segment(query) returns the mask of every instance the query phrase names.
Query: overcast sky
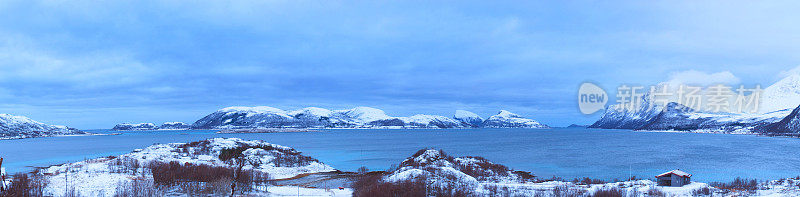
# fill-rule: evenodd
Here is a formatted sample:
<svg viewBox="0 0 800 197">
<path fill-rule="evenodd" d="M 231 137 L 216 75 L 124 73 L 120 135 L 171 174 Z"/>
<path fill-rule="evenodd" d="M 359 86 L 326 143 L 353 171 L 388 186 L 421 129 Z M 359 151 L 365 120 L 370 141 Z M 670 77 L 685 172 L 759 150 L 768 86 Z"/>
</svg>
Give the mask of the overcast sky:
<svg viewBox="0 0 800 197">
<path fill-rule="evenodd" d="M 576 102 L 577 87 L 584 81 L 596 82 L 609 92 L 622 83 L 650 84 L 675 80 L 695 80 L 768 85 L 778 80 L 781 72 L 800 66 L 800 11 L 798 1 L 706 1 L 568 1 L 536 2 L 518 1 L 235 1 L 191 1 L 184 3 L 176 1 L 0 1 L 0 112 L 27 116 L 45 123 L 66 125 L 82 129 L 109 128 L 120 122 L 194 121 L 222 107 L 264 105 L 289 110 L 310 106 L 338 109 L 366 106 L 379 108 L 394 116 L 406 116 L 421 113 L 451 116 L 457 108 L 472 111 L 485 117 L 505 109 L 553 126 L 591 123 L 599 117 L 579 114 Z"/>
</svg>

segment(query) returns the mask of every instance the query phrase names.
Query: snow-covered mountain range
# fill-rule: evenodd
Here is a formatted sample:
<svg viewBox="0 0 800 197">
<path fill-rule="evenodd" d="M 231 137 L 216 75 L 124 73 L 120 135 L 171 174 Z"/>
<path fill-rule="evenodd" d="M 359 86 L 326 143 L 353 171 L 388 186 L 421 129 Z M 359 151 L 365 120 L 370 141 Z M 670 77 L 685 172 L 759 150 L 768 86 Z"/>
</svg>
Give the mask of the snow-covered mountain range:
<svg viewBox="0 0 800 197">
<path fill-rule="evenodd" d="M 750 133 L 771 134 L 795 134 L 800 133 L 800 117 L 797 116 L 800 109 L 800 74 L 793 74 L 766 88 L 762 95 L 762 104 L 759 108 L 760 113 L 720 113 L 702 112 L 674 102 L 669 103 L 665 106 L 658 105 L 648 99 L 648 95 L 642 96 L 640 104 L 637 110 L 619 110 L 616 105 L 609 105 L 602 117 L 589 127 L 592 128 L 648 130 L 671 130 L 697 132 L 730 133 L 739 133 L 746 134 Z"/>
<path fill-rule="evenodd" d="M 407 117 L 395 117 L 387 115 L 383 110 L 367 107 L 359 107 L 342 110 L 331 110 L 314 107 L 310 107 L 292 111 L 287 111 L 265 106 L 257 107 L 232 107 L 224 108 L 212 113 L 197 121 L 192 125 L 192 129 L 226 129 L 249 128 L 372 128 L 476 128 L 484 127 L 493 128 L 547 128 L 548 126 L 531 119 L 527 119 L 502 109 L 498 114 L 484 120 L 474 113 L 458 109 L 452 118 L 438 115 L 428 115 L 420 114 Z"/>
<path fill-rule="evenodd" d="M 35 121 L 29 118 L 22 116 L 18 116 L 7 114 L 0 114 L 0 139 L 13 139 L 37 137 L 42 137 L 64 135 L 87 134 L 87 133 L 76 129 L 58 125 L 50 125 Z"/>
<path fill-rule="evenodd" d="M 191 125 L 181 122 L 166 122 L 161 125 L 157 126 L 153 123 L 138 123 L 134 124 L 130 123 L 123 123 L 115 125 L 111 130 L 123 131 L 127 131 L 134 130 L 138 131 L 145 130 L 181 130 L 190 129 Z"/>
</svg>

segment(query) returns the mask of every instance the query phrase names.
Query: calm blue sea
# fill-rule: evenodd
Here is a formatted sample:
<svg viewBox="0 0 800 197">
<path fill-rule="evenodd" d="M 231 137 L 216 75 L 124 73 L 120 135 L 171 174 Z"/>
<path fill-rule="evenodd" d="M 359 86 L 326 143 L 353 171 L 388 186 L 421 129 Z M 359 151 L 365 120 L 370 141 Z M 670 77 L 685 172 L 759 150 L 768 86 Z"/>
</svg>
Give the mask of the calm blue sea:
<svg viewBox="0 0 800 197">
<path fill-rule="evenodd" d="M 341 129 L 301 133 L 227 134 L 216 134 L 212 131 L 135 131 L 113 136 L 85 136 L 38 138 L 0 141 L 0 156 L 5 158 L 3 165 L 9 172 L 28 171 L 32 168 L 104 156 L 122 154 L 157 143 L 186 142 L 217 137 L 234 137 L 246 139 L 258 139 L 295 148 L 338 169 L 352 172 L 362 165 L 374 170 L 383 170 L 397 164 L 418 150 L 427 147 L 441 149 L 455 156 L 480 156 L 518 170 L 530 171 L 541 177 L 559 176 L 564 178 L 589 177 L 607 179 L 624 178 L 631 174 L 638 177 L 651 178 L 660 173 L 674 169 L 680 169 L 694 174 L 693 181 L 728 181 L 736 177 L 764 179 L 775 179 L 800 175 L 800 139 L 740 135 L 639 132 L 623 130 L 605 130 L 574 128 L 556 128 L 552 129 L 451 129 L 372 130 L 368 129 L 347 130 Z M 106 133 L 111 131 L 98 130 L 91 132 Z"/>
</svg>

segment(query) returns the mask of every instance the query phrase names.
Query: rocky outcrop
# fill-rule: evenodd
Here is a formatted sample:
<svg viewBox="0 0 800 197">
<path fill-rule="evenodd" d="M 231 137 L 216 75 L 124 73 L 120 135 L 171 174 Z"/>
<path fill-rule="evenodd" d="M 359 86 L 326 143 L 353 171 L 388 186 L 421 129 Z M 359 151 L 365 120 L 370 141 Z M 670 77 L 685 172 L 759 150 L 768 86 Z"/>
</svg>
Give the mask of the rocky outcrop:
<svg viewBox="0 0 800 197">
<path fill-rule="evenodd" d="M 760 132 L 777 134 L 784 133 L 800 133 L 800 106 L 796 107 L 790 114 L 779 121 L 766 125 L 762 128 L 760 128 Z"/>
</svg>

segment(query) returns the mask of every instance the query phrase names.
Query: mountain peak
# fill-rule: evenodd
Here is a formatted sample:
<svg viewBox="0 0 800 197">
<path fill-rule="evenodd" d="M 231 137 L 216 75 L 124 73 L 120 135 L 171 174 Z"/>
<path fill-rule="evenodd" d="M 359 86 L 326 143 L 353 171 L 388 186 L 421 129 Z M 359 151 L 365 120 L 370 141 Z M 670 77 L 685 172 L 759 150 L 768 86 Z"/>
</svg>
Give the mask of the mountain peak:
<svg viewBox="0 0 800 197">
<path fill-rule="evenodd" d="M 266 106 L 257 106 L 253 107 L 239 106 L 234 106 L 232 107 L 227 107 L 219 110 L 219 112 L 235 112 L 256 113 L 262 114 L 271 113 L 282 113 L 280 114 L 286 113 L 285 111 L 277 108 Z"/>
<path fill-rule="evenodd" d="M 540 123 L 534 120 L 525 118 L 521 116 L 506 110 L 500 110 L 497 115 L 491 116 L 483 123 L 483 127 L 498 128 L 549 128 L 549 126 Z"/>
<path fill-rule="evenodd" d="M 359 106 L 349 110 L 345 110 L 344 114 L 356 119 L 363 120 L 366 122 L 369 122 L 378 120 L 389 119 L 393 117 L 386 115 L 386 113 L 382 110 L 375 108 Z"/>
<path fill-rule="evenodd" d="M 456 110 L 455 113 L 454 117 L 457 119 L 470 118 L 476 118 L 480 119 L 482 118 L 478 115 L 472 112 L 464 110 Z"/>
<path fill-rule="evenodd" d="M 793 73 L 764 89 L 762 96 L 761 105 L 758 111 L 762 113 L 794 108 L 800 105 L 800 73 Z"/>
<path fill-rule="evenodd" d="M 478 115 L 472 112 L 464 110 L 456 110 L 455 114 L 454 115 L 454 119 L 461 122 L 461 123 L 469 126 L 474 128 L 481 127 L 483 123 L 484 120 Z"/>
<path fill-rule="evenodd" d="M 505 110 L 500 110 L 497 115 L 494 115 L 498 117 L 513 118 L 520 118 L 522 117 L 518 115 L 509 111 Z"/>
<path fill-rule="evenodd" d="M 292 111 L 287 114 L 294 116 L 302 114 L 310 115 L 320 117 L 329 117 L 334 112 L 332 111 L 327 109 L 316 107 L 308 107 L 301 109 Z"/>
</svg>

